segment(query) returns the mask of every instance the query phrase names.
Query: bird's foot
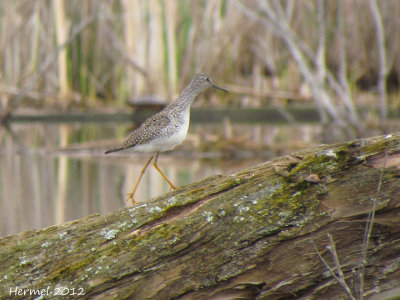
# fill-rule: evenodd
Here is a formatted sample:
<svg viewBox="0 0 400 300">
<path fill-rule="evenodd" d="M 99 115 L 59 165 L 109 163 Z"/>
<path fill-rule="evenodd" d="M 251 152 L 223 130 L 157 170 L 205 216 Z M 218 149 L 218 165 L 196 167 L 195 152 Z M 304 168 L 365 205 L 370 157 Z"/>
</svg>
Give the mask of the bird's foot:
<svg viewBox="0 0 400 300">
<path fill-rule="evenodd" d="M 126 203 L 131 205 L 133 206 L 137 204 L 137 203 L 134 198 L 133 195 L 133 193 L 130 193 L 125 201 Z"/>
</svg>

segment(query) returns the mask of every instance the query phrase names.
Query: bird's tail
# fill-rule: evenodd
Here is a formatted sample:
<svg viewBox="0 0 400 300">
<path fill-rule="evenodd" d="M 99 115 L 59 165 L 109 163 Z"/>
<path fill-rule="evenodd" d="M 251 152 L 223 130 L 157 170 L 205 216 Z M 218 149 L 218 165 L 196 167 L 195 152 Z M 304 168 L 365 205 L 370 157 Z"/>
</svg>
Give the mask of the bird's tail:
<svg viewBox="0 0 400 300">
<path fill-rule="evenodd" d="M 114 148 L 106 151 L 105 154 L 108 154 L 119 151 L 123 150 L 126 148 L 119 147 L 118 148 Z"/>
</svg>

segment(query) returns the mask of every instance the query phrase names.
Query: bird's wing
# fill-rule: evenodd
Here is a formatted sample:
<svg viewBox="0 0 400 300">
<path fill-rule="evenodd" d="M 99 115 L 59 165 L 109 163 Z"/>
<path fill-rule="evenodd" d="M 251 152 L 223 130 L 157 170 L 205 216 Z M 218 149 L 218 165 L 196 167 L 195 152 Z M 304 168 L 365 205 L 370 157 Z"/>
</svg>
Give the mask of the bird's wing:
<svg viewBox="0 0 400 300">
<path fill-rule="evenodd" d="M 169 125 L 171 121 L 168 115 L 162 114 L 157 114 L 147 119 L 140 127 L 131 132 L 127 140 L 118 147 L 107 151 L 106 154 L 109 153 L 119 151 L 136 146 L 137 145 L 145 144 L 153 139 L 160 134 L 163 129 Z"/>
</svg>

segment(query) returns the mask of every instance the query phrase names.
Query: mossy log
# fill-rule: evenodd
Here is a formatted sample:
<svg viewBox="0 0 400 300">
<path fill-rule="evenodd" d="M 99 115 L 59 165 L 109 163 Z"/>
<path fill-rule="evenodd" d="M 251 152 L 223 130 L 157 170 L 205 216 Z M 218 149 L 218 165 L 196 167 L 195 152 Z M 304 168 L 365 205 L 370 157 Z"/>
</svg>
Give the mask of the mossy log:
<svg viewBox="0 0 400 300">
<path fill-rule="evenodd" d="M 344 299 L 350 294 L 360 299 L 359 290 L 370 299 L 384 299 L 400 293 L 400 133 L 390 135 L 358 140 L 334 145 L 325 145 L 295 153 L 225 176 L 216 176 L 181 188 L 146 204 L 119 210 L 105 216 L 94 216 L 41 230 L 27 232 L 0 239 L 0 298 L 21 298 L 18 294 L 25 293 L 24 299 L 38 297 L 38 292 L 43 293 L 41 299 L 62 297 L 54 293 L 65 293 L 71 298 L 110 299 L 267 299 Z M 375 207 L 374 221 L 367 249 L 363 255 L 364 237 L 372 207 Z"/>
</svg>

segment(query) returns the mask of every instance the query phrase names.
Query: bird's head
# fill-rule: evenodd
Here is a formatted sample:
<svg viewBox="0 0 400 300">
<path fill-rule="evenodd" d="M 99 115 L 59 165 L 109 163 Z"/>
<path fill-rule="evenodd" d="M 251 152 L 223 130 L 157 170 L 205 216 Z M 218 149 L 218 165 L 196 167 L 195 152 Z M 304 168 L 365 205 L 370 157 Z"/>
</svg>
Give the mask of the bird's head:
<svg viewBox="0 0 400 300">
<path fill-rule="evenodd" d="M 228 91 L 215 85 L 211 79 L 207 74 L 203 73 L 197 73 L 191 82 L 189 86 L 190 86 L 192 90 L 195 90 L 199 92 L 203 91 L 211 87 L 227 92 Z"/>
</svg>

